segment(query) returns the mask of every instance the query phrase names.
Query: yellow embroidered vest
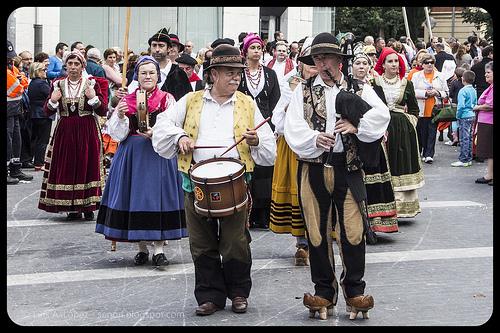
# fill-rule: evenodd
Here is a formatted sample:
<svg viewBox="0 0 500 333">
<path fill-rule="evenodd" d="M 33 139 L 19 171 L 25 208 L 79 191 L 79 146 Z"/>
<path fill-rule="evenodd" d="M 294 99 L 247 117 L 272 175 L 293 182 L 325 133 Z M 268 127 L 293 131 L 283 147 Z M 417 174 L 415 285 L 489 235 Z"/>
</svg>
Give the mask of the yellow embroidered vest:
<svg viewBox="0 0 500 333">
<path fill-rule="evenodd" d="M 248 128 L 254 128 L 254 109 L 253 100 L 248 96 L 236 90 L 236 100 L 233 113 L 233 125 L 235 142 L 241 138 Z M 190 92 L 187 97 L 186 114 L 183 129 L 192 140 L 196 143 L 199 129 L 199 125 L 203 103 L 203 96 L 204 90 L 194 92 Z M 240 159 L 246 166 L 246 172 L 252 172 L 254 168 L 254 162 L 251 156 L 250 149 L 245 140 L 236 146 Z M 178 170 L 187 174 L 191 165 L 192 157 L 192 153 L 184 155 L 178 153 Z"/>
</svg>

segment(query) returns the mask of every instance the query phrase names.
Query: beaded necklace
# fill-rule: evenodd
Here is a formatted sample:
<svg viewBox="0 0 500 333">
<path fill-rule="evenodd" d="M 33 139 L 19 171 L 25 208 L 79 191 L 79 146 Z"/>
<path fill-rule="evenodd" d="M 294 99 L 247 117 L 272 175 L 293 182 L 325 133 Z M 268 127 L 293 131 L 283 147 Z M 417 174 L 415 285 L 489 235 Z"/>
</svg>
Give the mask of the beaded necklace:
<svg viewBox="0 0 500 333">
<path fill-rule="evenodd" d="M 391 79 L 387 79 L 385 75 L 382 75 L 382 78 L 385 83 L 389 85 L 394 85 L 399 81 L 399 77 L 397 75 L 393 78 Z"/>
<path fill-rule="evenodd" d="M 255 90 L 258 88 L 261 78 L 262 74 L 262 67 L 263 66 L 259 65 L 257 72 L 253 74 L 251 74 L 249 68 L 245 68 L 245 72 L 251 87 Z"/>
<path fill-rule="evenodd" d="M 68 96 L 71 102 L 70 110 L 73 112 L 77 109 L 76 108 L 75 104 L 77 100 L 77 95 L 80 89 L 82 81 L 82 77 L 75 83 L 71 82 L 68 77 L 67 83 L 68 81 Z"/>
</svg>

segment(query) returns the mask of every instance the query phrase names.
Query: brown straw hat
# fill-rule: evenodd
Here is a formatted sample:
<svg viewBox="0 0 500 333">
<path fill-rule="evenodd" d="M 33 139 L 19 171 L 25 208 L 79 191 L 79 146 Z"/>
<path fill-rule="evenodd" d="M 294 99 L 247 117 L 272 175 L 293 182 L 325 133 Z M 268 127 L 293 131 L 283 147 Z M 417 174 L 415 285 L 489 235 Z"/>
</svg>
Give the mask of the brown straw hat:
<svg viewBox="0 0 500 333">
<path fill-rule="evenodd" d="M 210 66 L 207 67 L 206 70 L 219 66 L 239 68 L 243 68 L 248 67 L 243 64 L 243 59 L 238 48 L 227 44 L 222 44 L 213 49 L 212 56 L 210 60 Z"/>
</svg>

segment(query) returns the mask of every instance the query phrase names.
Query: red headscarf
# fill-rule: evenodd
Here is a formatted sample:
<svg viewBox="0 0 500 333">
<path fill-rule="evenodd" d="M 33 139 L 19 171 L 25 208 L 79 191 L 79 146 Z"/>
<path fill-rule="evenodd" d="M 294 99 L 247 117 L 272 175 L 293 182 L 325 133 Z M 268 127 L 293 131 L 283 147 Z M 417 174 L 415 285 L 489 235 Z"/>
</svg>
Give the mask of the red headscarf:
<svg viewBox="0 0 500 333">
<path fill-rule="evenodd" d="M 378 59 L 377 63 L 374 68 L 375 71 L 380 75 L 384 74 L 384 69 L 382 65 L 384 62 L 386 57 L 390 54 L 395 54 L 398 56 L 399 66 L 399 75 L 401 79 L 404 77 L 405 73 L 405 65 L 403 60 L 399 54 L 393 49 L 388 47 L 384 47 L 382 50 L 380 57 Z"/>
</svg>

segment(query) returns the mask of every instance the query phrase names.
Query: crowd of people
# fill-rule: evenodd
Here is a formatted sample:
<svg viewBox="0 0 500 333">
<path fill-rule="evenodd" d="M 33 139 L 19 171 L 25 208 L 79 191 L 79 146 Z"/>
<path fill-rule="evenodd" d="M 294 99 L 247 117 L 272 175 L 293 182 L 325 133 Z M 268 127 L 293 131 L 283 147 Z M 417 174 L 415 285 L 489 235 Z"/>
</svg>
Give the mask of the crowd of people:
<svg viewBox="0 0 500 333">
<path fill-rule="evenodd" d="M 43 52 L 34 56 L 27 50 L 17 55 L 11 43 L 7 41 L 7 185 L 34 179 L 21 168 L 44 172 L 38 208 L 51 213 L 67 213 L 67 220 L 96 220 L 95 231 L 113 242 L 137 242 L 138 250 L 133 263 L 142 266 L 150 260 L 148 246 L 152 246 L 151 264 L 157 268 L 170 265 L 164 248 L 168 241 L 188 237 L 195 270 L 196 315 L 209 315 L 224 308 L 228 297 L 236 314 L 246 312 L 252 283 L 251 270 L 250 229 L 257 228 L 296 237 L 295 265 L 309 266 L 315 293 L 304 293 L 303 302 L 313 316 L 326 319 L 337 304 L 340 285 L 351 320 L 360 312 L 366 319 L 375 299 L 365 293 L 364 277 L 366 244 L 376 243 L 376 232 L 391 233 L 398 232 L 398 219 L 414 217 L 421 212 L 417 189 L 424 187 L 423 164 L 434 163 L 436 139 L 443 142 L 443 131 L 448 128 L 448 146 L 459 146 L 459 155 L 451 167 L 466 167 L 487 159 L 487 172 L 475 183 L 493 185 L 493 46 L 473 36 L 463 42 L 435 37 L 427 44 L 404 37 L 398 39 L 367 36 L 358 41 L 326 32 L 289 43 L 279 31 L 269 43 L 253 32 L 241 32 L 237 41 L 220 37 L 196 53 L 192 41 L 182 43 L 178 36 L 162 28 L 148 39 L 149 48 L 136 55 L 131 49 L 124 53 L 118 46 L 102 50 L 78 41 L 71 44 L 57 43 L 53 57 Z M 246 202 L 223 215 L 196 206 L 204 200 L 221 201 L 221 192 L 205 193 L 193 180 L 191 170 L 202 163 L 222 161 L 223 154 L 228 161 L 238 161 L 244 172 Z M 436 114 L 446 105 L 456 108 L 455 120 L 437 123 Z M 336 277 L 332 241 L 338 243 L 343 269 L 339 281 Z"/>
</svg>

